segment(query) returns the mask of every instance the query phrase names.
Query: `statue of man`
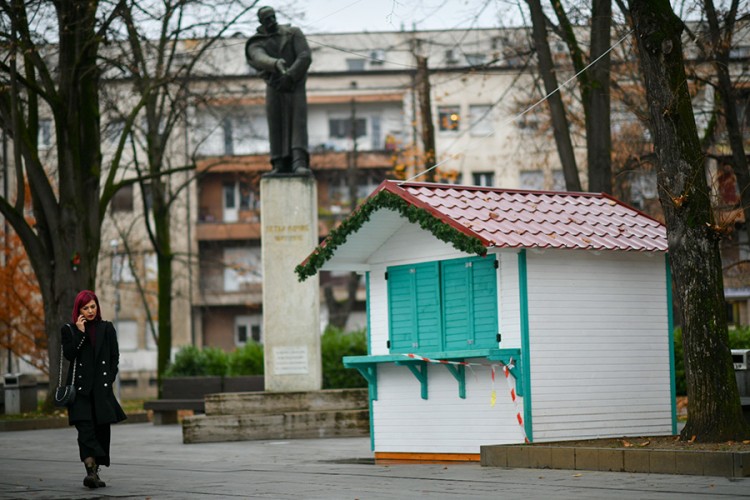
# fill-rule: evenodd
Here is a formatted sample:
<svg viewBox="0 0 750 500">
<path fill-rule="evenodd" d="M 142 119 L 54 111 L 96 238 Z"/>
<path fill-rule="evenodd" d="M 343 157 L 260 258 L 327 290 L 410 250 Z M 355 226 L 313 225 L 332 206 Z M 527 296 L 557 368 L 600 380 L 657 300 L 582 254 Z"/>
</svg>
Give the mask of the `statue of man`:
<svg viewBox="0 0 750 500">
<path fill-rule="evenodd" d="M 259 9 L 258 16 L 260 23 L 256 34 L 249 39 L 245 48 L 246 57 L 249 64 L 257 70 L 266 83 L 266 109 L 269 131 L 271 164 L 275 173 L 310 174 L 309 163 L 307 123 L 306 81 L 307 71 L 312 61 L 310 49 L 304 36 L 300 29 L 289 25 L 279 25 L 273 8 L 267 6 Z"/>
</svg>

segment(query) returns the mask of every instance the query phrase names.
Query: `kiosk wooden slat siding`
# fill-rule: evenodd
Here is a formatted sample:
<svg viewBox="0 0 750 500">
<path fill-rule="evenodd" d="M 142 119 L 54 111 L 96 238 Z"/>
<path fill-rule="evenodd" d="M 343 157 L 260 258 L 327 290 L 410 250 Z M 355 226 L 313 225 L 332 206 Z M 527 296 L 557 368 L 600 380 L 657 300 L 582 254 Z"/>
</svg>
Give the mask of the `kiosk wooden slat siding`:
<svg viewBox="0 0 750 500">
<path fill-rule="evenodd" d="M 536 442 L 599 437 L 662 435 L 676 432 L 670 282 L 665 228 L 657 221 L 603 194 L 534 192 L 476 187 L 386 181 L 296 269 L 302 279 L 322 269 L 359 271 L 366 275 L 368 306 L 368 355 L 343 359 L 346 366 L 357 368 L 369 382 L 372 448 L 378 458 L 478 459 L 480 445 L 523 442 L 525 437 Z M 518 399 L 514 404 L 499 365 L 512 361 Z M 493 382 L 490 365 L 499 367 Z"/>
</svg>

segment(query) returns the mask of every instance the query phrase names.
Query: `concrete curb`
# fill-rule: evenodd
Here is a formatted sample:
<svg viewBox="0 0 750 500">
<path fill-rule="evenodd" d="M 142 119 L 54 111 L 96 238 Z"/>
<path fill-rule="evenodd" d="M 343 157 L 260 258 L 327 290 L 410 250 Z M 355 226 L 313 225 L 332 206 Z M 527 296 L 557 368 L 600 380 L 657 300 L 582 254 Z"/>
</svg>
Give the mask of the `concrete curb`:
<svg viewBox="0 0 750 500">
<path fill-rule="evenodd" d="M 57 417 L 45 417 L 24 419 L 4 420 L 0 420 L 0 432 L 19 431 L 64 428 L 69 426 L 67 416 L 59 416 Z M 132 413 L 127 415 L 128 418 L 122 423 L 144 423 L 149 421 L 147 413 L 142 412 Z"/>
<path fill-rule="evenodd" d="M 480 451 L 480 465 L 488 467 L 496 467 L 624 472 L 718 476 L 738 478 L 743 477 L 750 477 L 750 452 L 722 451 L 696 451 L 647 449 L 581 447 L 567 446 L 548 446 L 538 445 L 501 445 L 481 446 Z"/>
</svg>

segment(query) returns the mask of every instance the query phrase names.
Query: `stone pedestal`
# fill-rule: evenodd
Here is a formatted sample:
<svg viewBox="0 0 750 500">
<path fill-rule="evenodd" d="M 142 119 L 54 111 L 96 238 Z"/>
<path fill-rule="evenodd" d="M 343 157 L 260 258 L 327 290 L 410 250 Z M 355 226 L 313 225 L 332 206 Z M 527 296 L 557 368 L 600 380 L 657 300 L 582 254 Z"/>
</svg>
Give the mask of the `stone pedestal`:
<svg viewBox="0 0 750 500">
<path fill-rule="evenodd" d="M 315 180 L 312 176 L 273 175 L 261 178 L 261 221 L 263 280 L 263 329 L 265 381 L 265 390 L 275 392 L 312 391 L 320 390 L 322 386 L 319 307 L 319 281 L 317 275 L 299 283 L 294 268 L 303 261 L 318 244 L 317 218 L 317 196 Z"/>
</svg>

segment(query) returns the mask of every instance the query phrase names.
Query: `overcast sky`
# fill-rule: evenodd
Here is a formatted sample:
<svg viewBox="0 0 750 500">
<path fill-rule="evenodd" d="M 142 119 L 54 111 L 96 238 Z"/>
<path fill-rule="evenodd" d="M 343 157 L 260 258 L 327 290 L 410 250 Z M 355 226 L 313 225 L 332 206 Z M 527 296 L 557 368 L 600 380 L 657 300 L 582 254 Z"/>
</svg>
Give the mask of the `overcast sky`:
<svg viewBox="0 0 750 500">
<path fill-rule="evenodd" d="M 298 0 L 294 2 L 263 3 L 277 8 L 280 23 L 293 23 L 309 33 L 322 32 L 346 32 L 411 30 L 414 24 L 418 30 L 482 27 L 497 27 L 501 21 L 508 25 L 507 19 L 518 14 L 517 0 Z M 501 18 L 497 12 L 503 13 Z"/>
</svg>

